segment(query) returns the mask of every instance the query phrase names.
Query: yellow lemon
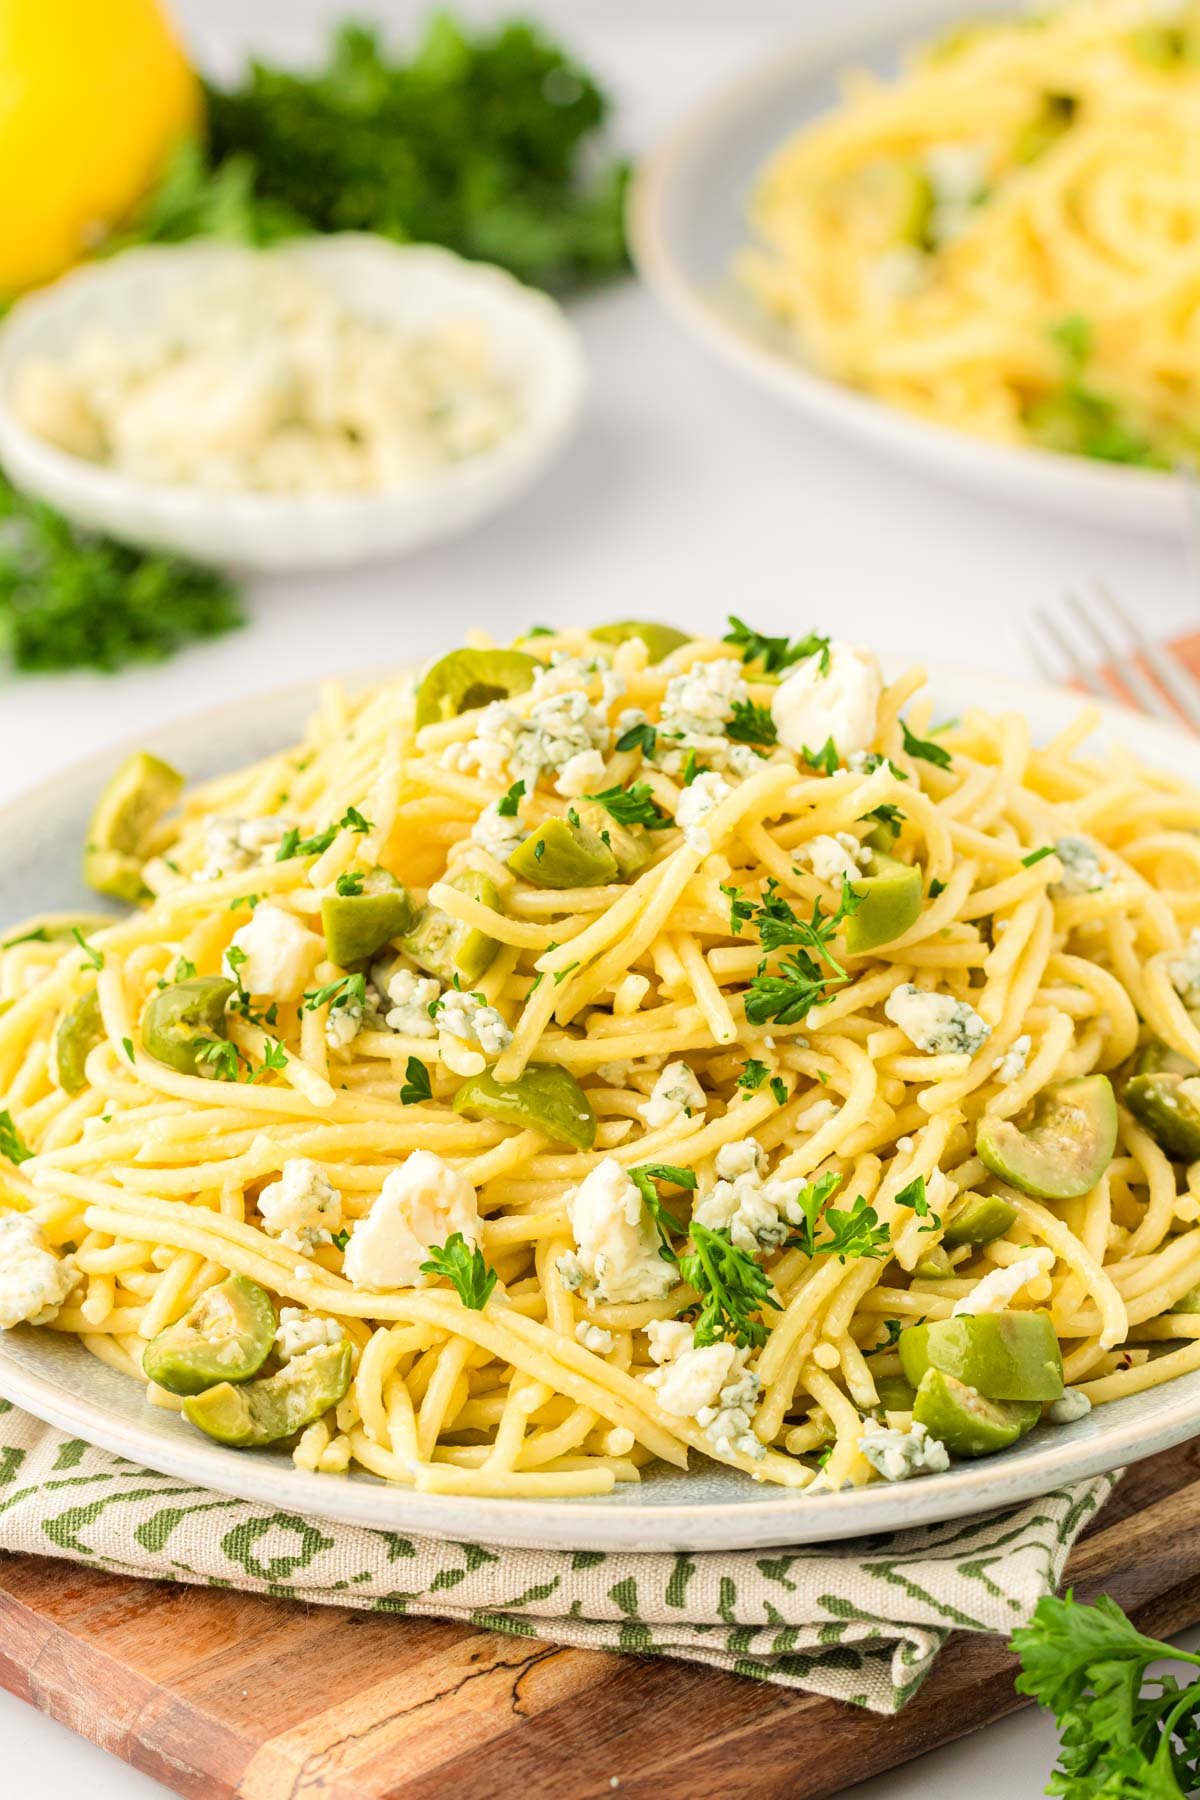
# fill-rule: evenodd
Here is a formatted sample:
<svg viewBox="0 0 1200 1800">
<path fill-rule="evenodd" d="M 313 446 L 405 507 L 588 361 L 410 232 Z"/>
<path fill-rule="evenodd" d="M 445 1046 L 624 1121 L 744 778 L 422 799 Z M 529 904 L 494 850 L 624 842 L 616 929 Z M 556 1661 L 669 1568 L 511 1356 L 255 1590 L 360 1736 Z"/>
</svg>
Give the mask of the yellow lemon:
<svg viewBox="0 0 1200 1800">
<path fill-rule="evenodd" d="M 127 215 L 161 172 L 174 143 L 198 125 L 201 112 L 200 87 L 156 0 L 0 0 L 0 297 L 51 279 L 101 241 L 106 230 Z"/>
</svg>

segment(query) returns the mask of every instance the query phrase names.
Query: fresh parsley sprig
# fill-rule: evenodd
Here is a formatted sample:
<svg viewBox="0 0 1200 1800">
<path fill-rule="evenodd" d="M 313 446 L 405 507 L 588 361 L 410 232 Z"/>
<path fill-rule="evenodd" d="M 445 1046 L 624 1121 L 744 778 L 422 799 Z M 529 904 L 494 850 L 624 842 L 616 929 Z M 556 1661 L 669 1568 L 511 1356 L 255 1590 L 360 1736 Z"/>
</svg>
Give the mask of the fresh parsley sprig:
<svg viewBox="0 0 1200 1800">
<path fill-rule="evenodd" d="M 839 926 L 862 902 L 844 877 L 841 899 L 835 914 L 827 914 L 818 898 L 808 919 L 800 917 L 780 892 L 776 881 L 768 879 L 761 902 L 746 901 L 736 889 L 724 889 L 730 900 L 730 932 L 737 936 L 749 925 L 757 929 L 762 953 L 758 971 L 743 997 L 747 1019 L 756 1024 L 774 1020 L 782 1025 L 801 1021 L 811 1008 L 830 998 L 829 990 L 849 979 L 831 946 Z M 772 971 L 767 967 L 770 957 L 786 947 L 794 947 L 792 954 L 781 959 Z"/>
<path fill-rule="evenodd" d="M 830 638 L 814 632 L 792 642 L 785 636 L 772 636 L 759 632 L 731 614 L 728 620 L 729 628 L 722 641 L 741 649 L 743 662 L 761 662 L 765 673 L 772 674 L 814 655 L 820 656 L 820 673 L 827 675 L 830 667 Z"/>
<path fill-rule="evenodd" d="M 603 807 L 619 825 L 641 825 L 655 831 L 672 826 L 674 820 L 655 804 L 649 784 L 635 781 L 628 789 L 615 786 L 598 793 L 588 794 L 584 798 Z"/>
<path fill-rule="evenodd" d="M 698 1293 L 700 1304 L 694 1327 L 694 1343 L 698 1346 L 729 1340 L 740 1346 L 759 1347 L 766 1341 L 767 1330 L 759 1316 L 764 1308 L 780 1309 L 768 1276 L 753 1256 L 733 1245 L 727 1228 L 713 1229 L 693 1220 L 690 1229 L 692 1249 L 679 1259 L 681 1277 Z"/>
<path fill-rule="evenodd" d="M 841 1176 L 828 1172 L 811 1183 L 803 1183 L 794 1201 L 804 1220 L 788 1240 L 788 1248 L 799 1248 L 806 1256 L 831 1255 L 843 1263 L 849 1258 L 877 1258 L 885 1254 L 890 1241 L 889 1230 L 862 1195 L 857 1195 L 847 1210 L 835 1207 L 830 1203 L 841 1184 Z"/>
<path fill-rule="evenodd" d="M 647 721 L 641 721 L 630 726 L 617 738 L 616 747 L 618 751 L 630 751 L 639 748 L 645 757 L 653 756 L 657 741 L 657 729 Z"/>
<path fill-rule="evenodd" d="M 732 703 L 732 715 L 726 726 L 726 734 L 730 739 L 752 745 L 773 746 L 777 743 L 778 734 L 770 709 L 749 700 L 737 700 Z"/>
<path fill-rule="evenodd" d="M 429 1258 L 419 1266 L 422 1273 L 446 1278 L 451 1282 L 464 1306 L 470 1310 L 482 1311 L 495 1288 L 498 1278 L 496 1271 L 488 1267 L 478 1246 L 468 1246 L 462 1234 L 456 1231 L 442 1246 L 430 1247 Z"/>
<path fill-rule="evenodd" d="M 914 758 L 927 761 L 936 767 L 943 770 L 951 767 L 952 760 L 950 752 L 942 746 L 927 739 L 922 739 L 913 734 L 905 721 L 900 720 L 904 751 Z"/>
</svg>

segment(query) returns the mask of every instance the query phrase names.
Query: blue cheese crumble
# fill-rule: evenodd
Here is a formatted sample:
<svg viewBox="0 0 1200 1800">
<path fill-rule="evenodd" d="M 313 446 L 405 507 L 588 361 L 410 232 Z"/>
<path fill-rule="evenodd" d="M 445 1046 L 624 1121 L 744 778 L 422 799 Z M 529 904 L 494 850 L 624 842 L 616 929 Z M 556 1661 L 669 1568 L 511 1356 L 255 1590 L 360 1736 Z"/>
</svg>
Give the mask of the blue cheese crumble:
<svg viewBox="0 0 1200 1800">
<path fill-rule="evenodd" d="M 1055 840 L 1054 851 L 1063 869 L 1062 878 L 1050 885 L 1051 895 L 1062 897 L 1098 892 L 1112 883 L 1113 873 L 1102 866 L 1097 847 L 1089 838 L 1067 834 Z"/>
<path fill-rule="evenodd" d="M 789 1224 L 799 1224 L 804 1216 L 794 1207 L 798 1182 L 767 1179 L 765 1153 L 755 1139 L 749 1138 L 722 1146 L 715 1157 L 716 1184 L 696 1202 L 693 1217 L 709 1229 L 727 1229 L 734 1246 L 752 1255 L 782 1245 L 789 1235 Z"/>
<path fill-rule="evenodd" d="M 282 1361 L 289 1361 L 316 1348 L 335 1345 L 342 1341 L 346 1335 L 343 1327 L 337 1320 L 313 1314 L 302 1308 L 284 1306 L 280 1309 L 278 1326 L 275 1336 L 275 1346 Z"/>
<path fill-rule="evenodd" d="M 343 1220 L 341 1194 L 331 1183 L 320 1164 L 308 1158 L 291 1158 L 284 1163 L 279 1179 L 265 1186 L 258 1197 L 257 1206 L 263 1229 L 288 1247 L 310 1257 L 319 1246 L 333 1243 L 333 1234 L 341 1229 Z"/>
<path fill-rule="evenodd" d="M 901 1481 L 925 1474 L 945 1472 L 949 1467 L 949 1455 L 944 1444 L 930 1435 L 924 1425 L 916 1421 L 906 1430 L 872 1425 L 859 1437 L 859 1449 L 871 1466 L 887 1481 Z"/>
<path fill-rule="evenodd" d="M 70 1258 L 58 1256 L 51 1248 L 39 1223 L 27 1214 L 7 1213 L 0 1215 L 0 1329 L 9 1329 L 21 1323 L 41 1325 L 52 1321 L 79 1277 Z"/>
<path fill-rule="evenodd" d="M 1185 1006 L 1191 1010 L 1200 1009 L 1200 929 L 1193 929 L 1187 944 L 1182 952 L 1170 958 L 1167 963 L 1167 972 L 1172 985 Z"/>
<path fill-rule="evenodd" d="M 638 1110 L 648 1129 L 652 1130 L 680 1123 L 695 1116 L 703 1116 L 707 1108 L 707 1096 L 690 1066 L 682 1061 L 674 1061 L 666 1064 L 659 1075 L 649 1099 L 639 1105 Z"/>
<path fill-rule="evenodd" d="M 919 1051 L 932 1055 L 957 1053 L 973 1056 L 991 1035 L 991 1028 L 969 1003 L 941 993 L 919 991 L 913 983 L 898 986 L 885 1002 L 884 1011 L 887 1018 L 901 1029 Z"/>
<path fill-rule="evenodd" d="M 1013 1043 L 1009 1050 L 999 1058 L 993 1070 L 993 1079 L 1003 1085 L 1007 1085 L 1019 1079 L 1025 1072 L 1032 1047 L 1032 1038 L 1030 1034 L 1021 1034 Z"/>
</svg>

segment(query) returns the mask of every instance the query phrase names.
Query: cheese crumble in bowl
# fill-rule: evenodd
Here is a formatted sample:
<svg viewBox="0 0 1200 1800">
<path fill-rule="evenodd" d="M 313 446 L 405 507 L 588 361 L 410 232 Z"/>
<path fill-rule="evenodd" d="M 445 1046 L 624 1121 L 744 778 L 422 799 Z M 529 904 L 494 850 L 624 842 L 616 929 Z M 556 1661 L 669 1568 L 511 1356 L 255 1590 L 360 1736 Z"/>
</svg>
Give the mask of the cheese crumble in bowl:
<svg viewBox="0 0 1200 1800">
<path fill-rule="evenodd" d="M 339 234 L 259 252 L 206 243 L 144 249 L 80 271 L 17 306 L 0 342 L 0 455 L 12 479 L 84 525 L 198 558 L 266 569 L 327 566 L 396 553 L 468 527 L 528 487 L 562 445 L 579 411 L 584 369 L 574 333 L 556 304 L 495 269 L 425 246 L 398 246 L 364 234 Z"/>
</svg>

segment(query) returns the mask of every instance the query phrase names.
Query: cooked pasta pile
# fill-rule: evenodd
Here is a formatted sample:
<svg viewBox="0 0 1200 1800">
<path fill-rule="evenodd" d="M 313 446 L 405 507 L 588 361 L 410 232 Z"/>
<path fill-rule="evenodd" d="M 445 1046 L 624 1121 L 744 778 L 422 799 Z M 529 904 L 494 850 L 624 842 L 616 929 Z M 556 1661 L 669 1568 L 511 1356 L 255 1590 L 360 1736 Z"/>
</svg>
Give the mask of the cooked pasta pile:
<svg viewBox="0 0 1200 1800">
<path fill-rule="evenodd" d="M 1079 0 L 1035 14 L 968 24 L 912 59 L 894 83 L 856 74 L 841 107 L 799 132 L 766 165 L 751 208 L 756 243 L 741 259 L 742 276 L 817 369 L 891 404 L 984 438 L 1154 466 L 1194 459 L 1198 441 L 1197 300 L 1200 295 L 1200 8 L 1138 0 Z"/>
<path fill-rule="evenodd" d="M 937 1431 L 915 1418 L 899 1344 L 917 1323 L 1048 1316 L 1062 1355 L 1069 1416 L 1200 1365 L 1200 1169 L 1122 1106 L 1112 1139 L 1070 1199 L 1036 1198 L 1027 1158 L 1092 1153 L 1105 1131 L 1071 1115 L 1064 1143 L 1039 1141 L 1034 1103 L 1060 1091 L 1104 1094 L 1152 1047 L 1180 1108 L 1199 1055 L 1200 794 L 1125 754 L 1087 755 L 1091 716 L 1037 748 L 1022 717 L 978 712 L 939 726 L 915 672 L 883 687 L 873 657 L 818 637 L 793 645 L 734 624 L 732 643 L 659 632 L 534 635 L 513 652 L 486 646 L 352 696 L 330 685 L 301 745 L 193 789 L 157 820 L 138 789 L 140 908 L 106 921 L 45 917 L 8 933 L 0 974 L 0 1317 L 75 1335 L 103 1362 L 139 1380 L 156 1345 L 150 1404 L 194 1410 L 170 1337 L 207 1293 L 267 1294 L 270 1326 L 247 1394 L 347 1342 L 349 1387 L 282 1440 L 306 1470 L 361 1470 L 429 1492 L 592 1496 L 697 1451 L 763 1481 L 837 1489 L 947 1466 Z M 402 882 L 418 920 L 350 969 L 330 959 L 331 902 L 395 893 Z M 89 847 L 129 862 L 131 812 L 113 829 L 111 804 Z M 471 970 L 459 987 L 429 972 L 451 942 Z M 179 988 L 211 1008 L 181 1048 Z M 553 887 L 565 832 L 585 884 Z"/>
</svg>

